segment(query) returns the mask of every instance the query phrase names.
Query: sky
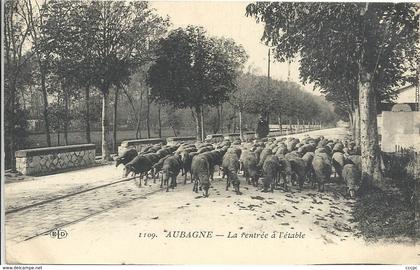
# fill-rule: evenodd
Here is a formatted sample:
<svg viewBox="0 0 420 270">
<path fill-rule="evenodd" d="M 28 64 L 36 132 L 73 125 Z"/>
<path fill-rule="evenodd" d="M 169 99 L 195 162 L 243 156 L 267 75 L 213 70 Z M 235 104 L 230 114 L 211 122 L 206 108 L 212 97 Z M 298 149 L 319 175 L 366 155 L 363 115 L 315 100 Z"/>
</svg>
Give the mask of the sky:
<svg viewBox="0 0 420 270">
<path fill-rule="evenodd" d="M 223 37 L 221 36 L 232 38 L 237 43 L 242 45 L 249 56 L 246 66 L 251 66 L 255 73 L 259 75 L 267 75 L 268 55 L 268 47 L 261 42 L 264 26 L 262 23 L 257 24 L 254 18 L 245 16 L 245 10 L 248 2 L 196 1 L 188 1 L 184 2 L 176 1 L 157 1 L 151 3 L 151 7 L 157 10 L 155 11 L 162 16 L 169 16 L 172 24 L 172 28 L 183 27 L 191 25 L 203 26 L 207 31 L 209 35 Z M 287 63 L 281 63 L 274 61 L 272 56 L 271 63 L 270 74 L 273 79 L 286 80 L 288 71 Z M 290 80 L 297 82 L 307 91 L 319 96 L 321 94 L 317 91 L 313 91 L 313 85 L 302 85 L 299 80 L 299 63 L 296 61 L 290 65 Z"/>
</svg>

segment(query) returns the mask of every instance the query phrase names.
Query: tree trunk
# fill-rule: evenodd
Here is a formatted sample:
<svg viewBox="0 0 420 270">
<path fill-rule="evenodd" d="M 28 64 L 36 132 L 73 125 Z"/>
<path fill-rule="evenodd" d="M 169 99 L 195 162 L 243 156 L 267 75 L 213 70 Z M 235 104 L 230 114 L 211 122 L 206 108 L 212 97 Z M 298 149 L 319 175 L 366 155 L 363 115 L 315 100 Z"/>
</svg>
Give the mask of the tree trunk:
<svg viewBox="0 0 420 270">
<path fill-rule="evenodd" d="M 359 93 L 360 127 L 360 141 L 362 161 L 362 183 L 370 186 L 373 182 L 381 186 L 382 184 L 382 173 L 380 167 L 380 150 L 378 140 L 377 121 L 376 98 L 376 94 L 371 84 L 371 74 L 366 71 L 365 72 L 362 66 L 359 70 Z"/>
<path fill-rule="evenodd" d="M 46 82 L 45 73 L 43 70 L 43 68 L 40 68 L 41 72 L 41 87 L 43 99 L 43 114 L 45 127 L 46 139 L 48 147 L 51 147 L 50 126 L 49 124 L 48 111 L 48 101 L 47 97 Z"/>
<path fill-rule="evenodd" d="M 280 134 L 282 134 L 282 129 L 281 116 L 279 113 L 277 116 L 278 125 L 279 125 Z"/>
<path fill-rule="evenodd" d="M 131 106 L 133 106 L 134 114 L 135 114 L 137 119 L 136 136 L 137 139 L 141 138 L 141 122 L 142 118 L 141 117 L 142 107 L 143 101 L 142 103 L 143 91 L 141 91 L 140 94 L 140 104 L 138 114 L 134 108 L 134 105 Z"/>
<path fill-rule="evenodd" d="M 221 104 L 220 107 L 220 133 L 224 134 L 223 133 L 224 131 L 223 124 L 223 104 Z"/>
<path fill-rule="evenodd" d="M 360 108 L 357 104 L 357 106 L 355 106 L 354 121 L 354 141 L 356 144 L 356 145 L 360 146 L 361 142 L 361 123 L 360 112 Z"/>
<path fill-rule="evenodd" d="M 217 124 L 213 131 L 214 133 L 218 133 L 220 131 L 221 121 L 221 117 L 220 106 L 218 107 L 216 107 L 217 112 L 217 116 L 218 120 L 217 119 Z"/>
<path fill-rule="evenodd" d="M 64 97 L 65 109 L 64 126 L 64 133 L 65 145 L 68 145 L 68 122 L 69 122 L 68 118 L 69 108 L 69 100 L 68 93 L 67 89 L 63 89 L 64 91 Z"/>
<path fill-rule="evenodd" d="M 292 134 L 293 132 L 292 126 L 292 122 L 290 118 L 289 121 L 289 134 Z"/>
<path fill-rule="evenodd" d="M 243 111 L 239 110 L 239 127 L 240 139 L 243 140 L 243 136 L 242 123 L 242 112 Z"/>
<path fill-rule="evenodd" d="M 113 149 L 114 153 L 117 153 L 118 151 L 117 138 L 117 124 L 118 100 L 119 88 L 117 87 L 115 91 L 114 109 L 113 114 L 114 112 L 113 119 Z"/>
<path fill-rule="evenodd" d="M 86 108 L 85 117 L 85 121 L 86 127 L 85 125 L 86 139 L 87 143 L 89 144 L 91 143 L 90 126 L 90 95 L 89 86 L 86 86 L 85 89 L 85 104 Z"/>
<path fill-rule="evenodd" d="M 364 28 L 363 39 L 360 46 L 361 52 L 358 64 L 359 69 L 358 74 L 359 107 L 360 129 L 360 139 L 362 166 L 362 184 L 368 187 L 374 183 L 382 187 L 382 173 L 380 169 L 380 150 L 378 141 L 377 120 L 376 97 L 376 93 L 372 86 L 373 74 L 365 67 L 366 52 L 371 46 L 369 38 L 369 21 L 374 15 L 374 10 L 369 7 L 369 3 L 365 3 L 365 8 L 361 10 L 361 14 L 363 17 L 363 24 Z"/>
<path fill-rule="evenodd" d="M 161 106 L 162 105 L 158 104 L 158 137 L 161 138 L 162 138 L 162 133 L 161 118 Z"/>
<path fill-rule="evenodd" d="M 103 98 L 101 99 L 103 100 L 102 107 L 102 160 L 104 161 L 108 161 L 110 160 L 109 141 L 109 114 L 108 116 L 109 111 L 108 106 L 109 108 L 109 94 L 107 89 L 106 91 L 102 91 Z"/>
<path fill-rule="evenodd" d="M 237 129 L 236 122 L 236 109 L 234 109 L 233 120 L 232 118 L 233 124 L 233 133 L 236 133 L 236 127 Z"/>
<path fill-rule="evenodd" d="M 150 103 L 149 94 L 147 94 L 147 98 L 146 101 L 147 105 L 146 118 L 147 134 L 147 138 L 150 138 L 151 137 L 150 132 Z"/>
<path fill-rule="evenodd" d="M 57 137 L 57 146 L 60 146 L 60 122 L 58 119 Z"/>
<path fill-rule="evenodd" d="M 200 141 L 201 139 L 201 131 L 200 114 L 200 109 L 199 107 L 195 107 L 194 111 L 192 108 L 192 115 L 195 121 L 196 125 L 196 137 L 197 141 Z"/>
<path fill-rule="evenodd" d="M 12 109 L 11 112 L 12 115 L 8 116 L 10 123 L 10 149 L 10 160 L 11 170 L 12 172 L 16 172 L 16 160 L 15 156 L 16 146 L 16 140 L 15 135 L 16 137 L 15 130 L 15 116 L 16 100 L 15 102 L 16 96 L 16 87 L 14 83 L 13 84 L 10 91 L 11 99 L 11 104 L 10 108 Z"/>
<path fill-rule="evenodd" d="M 349 111 L 348 113 L 347 111 L 349 119 L 349 123 L 353 138 L 354 138 L 354 124 L 353 113 Z"/>
<path fill-rule="evenodd" d="M 177 138 L 177 133 L 175 127 L 172 125 L 169 126 L 172 128 L 175 138 L 176 136 Z"/>
<path fill-rule="evenodd" d="M 201 140 L 203 143 L 205 134 L 204 129 L 204 105 L 201 105 L 200 115 L 201 129 Z"/>
<path fill-rule="evenodd" d="M 57 123 L 57 146 L 60 146 L 60 129 L 61 125 L 60 123 L 60 119 L 58 116 Z M 60 107 L 60 99 L 58 96 L 58 107 Z"/>
<path fill-rule="evenodd" d="M 297 120 L 297 132 L 298 134 L 301 130 L 299 117 Z"/>
</svg>

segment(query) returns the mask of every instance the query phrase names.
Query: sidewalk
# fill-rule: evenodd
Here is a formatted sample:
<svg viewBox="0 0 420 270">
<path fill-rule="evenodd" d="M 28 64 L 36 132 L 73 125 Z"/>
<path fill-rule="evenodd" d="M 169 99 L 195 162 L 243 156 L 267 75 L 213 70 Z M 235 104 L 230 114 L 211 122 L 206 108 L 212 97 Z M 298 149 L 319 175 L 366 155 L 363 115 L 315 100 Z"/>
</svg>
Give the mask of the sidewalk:
<svg viewBox="0 0 420 270">
<path fill-rule="evenodd" d="M 325 129 L 317 130 L 301 133 L 286 135 L 282 135 L 274 137 L 277 139 L 280 138 L 286 138 L 291 137 L 301 139 L 308 135 L 311 137 L 315 138 L 322 135 L 323 136 L 329 139 L 335 140 L 336 139 L 343 139 L 348 133 L 347 129 L 343 128 L 332 128 L 328 129 Z"/>
<path fill-rule="evenodd" d="M 22 181 L 15 181 L 5 184 L 5 211 L 42 201 L 62 196 L 68 194 L 111 183 L 122 179 L 123 167 L 121 164 L 117 169 L 114 163 L 109 165 L 98 166 L 50 175 L 35 177 L 16 176 Z"/>
</svg>

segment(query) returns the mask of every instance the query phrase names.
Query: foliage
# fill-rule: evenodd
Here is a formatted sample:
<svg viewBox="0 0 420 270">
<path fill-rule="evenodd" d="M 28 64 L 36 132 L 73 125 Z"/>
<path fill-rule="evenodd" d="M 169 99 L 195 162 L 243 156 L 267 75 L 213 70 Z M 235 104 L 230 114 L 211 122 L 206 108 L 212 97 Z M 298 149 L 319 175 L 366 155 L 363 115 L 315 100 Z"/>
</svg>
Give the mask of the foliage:
<svg viewBox="0 0 420 270">
<path fill-rule="evenodd" d="M 303 82 L 312 82 L 326 95 L 328 100 L 333 101 L 344 110 L 352 110 L 351 106 L 357 103 L 358 97 L 357 85 L 359 73 L 359 62 L 363 61 L 362 65 L 373 75 L 372 82 L 379 101 L 389 100 L 394 97 L 393 88 L 406 82 L 415 83 L 416 61 L 417 57 L 415 44 L 418 39 L 418 16 L 415 4 L 409 3 L 379 3 L 369 4 L 372 14 L 368 22 L 364 22 L 362 11 L 366 3 L 323 3 L 259 2 L 247 6 L 247 15 L 256 17 L 257 22 L 265 22 L 265 28 L 262 38 L 267 44 L 274 46 L 275 56 L 280 62 L 298 55 L 300 59 L 300 74 Z M 359 59 L 363 50 L 367 54 L 363 59 Z M 366 46 L 362 46 L 363 41 L 367 37 Z"/>
<path fill-rule="evenodd" d="M 266 77 L 253 75 L 248 73 L 240 75 L 238 82 L 238 90 L 231 95 L 230 103 L 236 108 L 249 113 L 264 115 L 269 113 L 281 116 L 283 120 L 287 119 L 295 122 L 296 120 L 305 121 L 321 121 L 325 123 L 330 122 L 334 122 L 336 117 L 329 105 L 322 98 L 318 98 L 311 94 L 303 91 L 299 85 L 293 82 L 281 81 L 271 79 L 268 81 Z M 274 123 L 277 123 L 277 119 L 275 119 Z"/>
<path fill-rule="evenodd" d="M 168 37 L 160 40 L 156 53 L 157 59 L 154 65 L 150 68 L 149 73 L 148 82 L 151 87 L 151 95 L 160 102 L 166 104 L 170 104 L 179 108 L 194 108 L 199 109 L 201 105 L 217 105 L 228 100 L 229 94 L 236 88 L 234 84 L 238 69 L 240 69 L 247 57 L 242 47 L 235 44 L 232 40 L 212 38 L 208 37 L 204 29 L 200 27 L 189 26 L 185 29 L 179 28 L 169 33 Z"/>
<path fill-rule="evenodd" d="M 150 43 L 156 33 L 161 34 L 167 25 L 167 21 L 156 15 L 149 8 L 147 2 L 127 1 L 94 1 L 90 2 L 80 1 L 71 1 L 67 2 L 57 1 L 52 1 L 47 5 L 46 24 L 43 30 L 48 41 L 46 48 L 54 53 L 57 66 L 57 72 L 69 76 L 75 77 L 82 85 L 87 83 L 92 84 L 102 91 L 108 91 L 111 85 L 118 85 L 127 81 L 132 71 L 146 62 L 151 60 L 151 52 L 146 44 Z"/>
</svg>

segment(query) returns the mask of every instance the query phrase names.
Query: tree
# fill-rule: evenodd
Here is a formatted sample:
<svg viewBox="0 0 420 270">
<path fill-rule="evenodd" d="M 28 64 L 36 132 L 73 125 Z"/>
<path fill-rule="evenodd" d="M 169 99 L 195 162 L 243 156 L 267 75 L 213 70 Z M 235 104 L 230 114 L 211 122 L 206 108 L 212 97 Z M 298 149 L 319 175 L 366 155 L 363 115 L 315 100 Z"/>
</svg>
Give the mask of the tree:
<svg viewBox="0 0 420 270">
<path fill-rule="evenodd" d="M 22 14 L 27 26 L 30 30 L 29 32 L 31 39 L 32 51 L 38 66 L 40 85 L 43 101 L 43 113 L 44 123 L 47 145 L 51 146 L 50 128 L 48 106 L 48 95 L 47 86 L 48 84 L 47 79 L 50 67 L 50 52 L 44 49 L 48 46 L 49 41 L 45 39 L 43 32 L 45 13 L 46 0 L 44 0 L 42 4 L 35 0 L 36 1 L 24 1 L 24 8 L 22 8 Z"/>
<path fill-rule="evenodd" d="M 50 22 L 45 29 L 47 36 L 56 41 L 50 47 L 59 59 L 65 59 L 66 63 L 73 64 L 73 71 L 79 68 L 88 69 L 87 77 L 79 76 L 80 72 L 75 73 L 79 80 L 97 88 L 102 93 L 102 160 L 110 160 L 109 143 L 109 97 L 111 86 L 119 87 L 127 83 L 130 76 L 137 68 L 151 60 L 151 51 L 146 44 L 155 29 L 166 29 L 167 21 L 156 15 L 149 8 L 147 2 L 127 1 L 95 1 L 89 2 L 75 1 L 69 4 L 68 13 L 60 13 L 62 2 L 51 2 Z"/>
<path fill-rule="evenodd" d="M 207 37 L 204 29 L 199 27 L 189 26 L 185 29 L 179 28 L 169 33 L 168 37 L 160 40 L 158 48 L 156 52 L 157 58 L 156 62 L 149 70 L 148 82 L 151 87 L 151 96 L 163 104 L 169 104 L 179 108 L 190 108 L 196 123 L 196 133 L 198 141 L 204 138 L 202 122 L 204 105 L 216 106 L 228 100 L 230 94 L 235 88 L 235 80 L 238 70 L 243 64 L 247 57 L 242 47 L 235 44 L 232 40 L 212 38 Z"/>
<path fill-rule="evenodd" d="M 405 76 L 407 72 L 412 74 L 416 67 L 415 48 L 418 41 L 418 13 L 416 16 L 416 5 L 407 3 L 377 3 L 373 4 L 367 3 L 256 3 L 247 6 L 247 15 L 255 17 L 257 21 L 265 22 L 265 29 L 262 39 L 268 44 L 275 47 L 276 57 L 280 62 L 299 54 L 301 65 L 300 69 L 302 80 L 312 82 L 329 92 L 338 91 L 343 91 L 343 84 L 347 96 L 351 94 L 350 106 L 352 102 L 360 109 L 360 137 L 362 153 L 362 167 L 363 183 L 369 184 L 374 180 L 381 185 L 382 177 L 379 164 L 379 149 L 376 118 L 376 108 L 377 102 L 386 97 L 392 95 L 391 88 L 403 82 L 413 80 L 413 75 Z M 351 95 L 356 92 L 358 96 Z M 337 87 L 334 91 L 333 85 Z"/>
<path fill-rule="evenodd" d="M 6 159 L 6 164 L 11 166 L 12 171 L 16 170 L 15 155 L 15 151 L 18 146 L 18 132 L 16 128 L 17 124 L 25 118 L 21 119 L 17 116 L 22 115 L 18 95 L 19 90 L 24 86 L 26 77 L 23 72 L 31 56 L 24 51 L 25 46 L 28 46 L 30 30 L 30 26 L 27 25 L 23 13 L 23 2 L 19 0 L 12 0 L 4 3 L 4 66 L 5 70 L 4 75 L 4 100 L 5 112 L 5 146 L 7 156 Z"/>
</svg>

